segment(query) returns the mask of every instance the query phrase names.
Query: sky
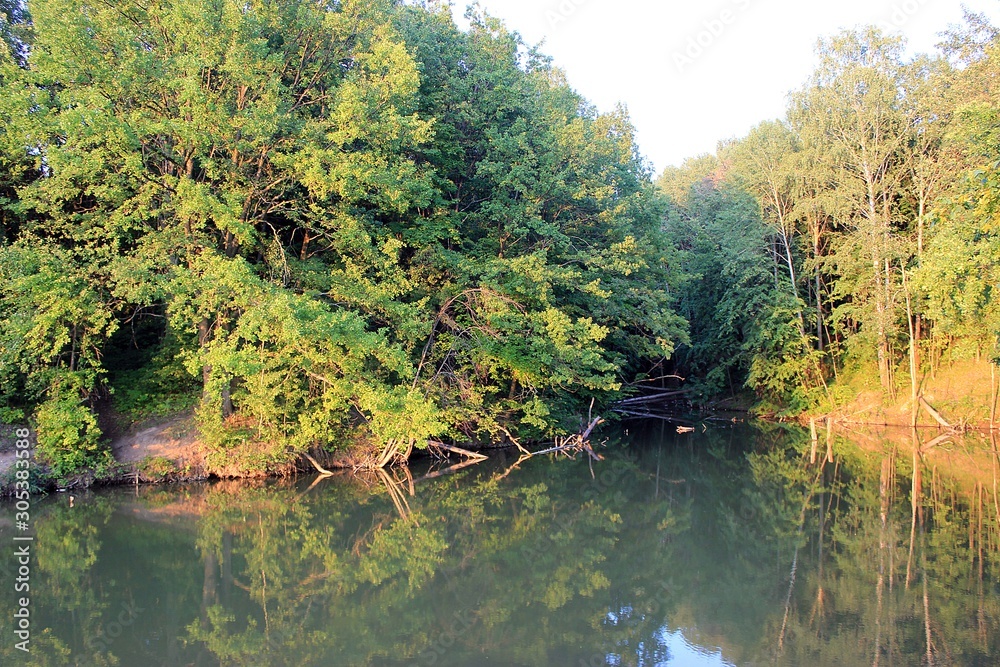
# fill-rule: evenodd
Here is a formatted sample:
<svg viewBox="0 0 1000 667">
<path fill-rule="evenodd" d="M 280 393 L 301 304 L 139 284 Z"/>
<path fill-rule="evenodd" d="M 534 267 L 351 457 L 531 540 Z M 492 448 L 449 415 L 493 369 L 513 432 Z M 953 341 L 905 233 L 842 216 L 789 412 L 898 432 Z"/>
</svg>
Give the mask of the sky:
<svg viewBox="0 0 1000 667">
<path fill-rule="evenodd" d="M 934 52 L 941 31 L 962 21 L 962 7 L 987 14 L 994 24 L 1000 24 L 1000 0 L 802 0 L 661 0 L 480 0 L 479 4 L 491 15 L 501 18 L 531 46 L 543 42 L 541 51 L 553 57 L 555 65 L 565 71 L 571 85 L 602 111 L 610 111 L 619 103 L 626 105 L 636 129 L 639 148 L 658 174 L 668 165 L 679 166 L 685 158 L 714 152 L 719 140 L 743 136 L 760 121 L 784 117 L 789 92 L 803 87 L 816 65 L 815 50 L 818 38 L 830 36 L 845 28 L 874 24 L 906 37 L 911 53 Z M 460 26 L 467 1 L 454 0 L 454 12 Z"/>
</svg>

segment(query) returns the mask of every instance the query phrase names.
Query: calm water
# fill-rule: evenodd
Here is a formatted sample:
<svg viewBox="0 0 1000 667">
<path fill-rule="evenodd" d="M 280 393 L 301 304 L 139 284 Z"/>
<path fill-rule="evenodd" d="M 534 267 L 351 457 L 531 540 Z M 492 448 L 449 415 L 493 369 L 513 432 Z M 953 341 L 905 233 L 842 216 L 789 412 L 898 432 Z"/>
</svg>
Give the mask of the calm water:
<svg viewBox="0 0 1000 667">
<path fill-rule="evenodd" d="M 35 538 L 31 577 L 31 655 L 13 649 L 13 507 L 2 505 L 2 665 L 408 665 L 627 666 L 682 665 L 1000 665 L 1000 593 L 996 464 L 985 443 L 970 444 L 969 464 L 918 460 L 916 485 L 910 444 L 892 441 L 858 446 L 835 440 L 835 463 L 809 465 L 808 435 L 721 428 L 680 437 L 657 425 L 632 427 L 609 441 L 602 463 L 540 457 L 511 470 L 503 452 L 457 474 L 418 479 L 432 470 L 414 471 L 413 495 L 405 477 L 314 480 L 127 489 L 77 495 L 71 508 L 67 493 L 34 502 Z"/>
</svg>

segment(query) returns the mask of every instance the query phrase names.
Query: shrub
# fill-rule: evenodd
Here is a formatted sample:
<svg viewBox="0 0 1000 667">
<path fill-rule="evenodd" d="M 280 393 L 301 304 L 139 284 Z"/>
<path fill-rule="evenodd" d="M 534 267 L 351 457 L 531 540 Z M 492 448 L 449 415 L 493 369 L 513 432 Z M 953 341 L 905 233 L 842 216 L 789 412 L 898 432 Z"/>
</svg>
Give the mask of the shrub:
<svg viewBox="0 0 1000 667">
<path fill-rule="evenodd" d="M 80 397 L 81 383 L 75 375 L 67 374 L 57 380 L 50 392 L 50 396 L 38 409 L 35 414 L 37 425 L 37 450 L 41 461 L 48 464 L 57 477 L 66 477 L 76 473 L 87 467 L 96 466 L 109 456 L 99 439 L 101 435 L 95 416 Z"/>
</svg>

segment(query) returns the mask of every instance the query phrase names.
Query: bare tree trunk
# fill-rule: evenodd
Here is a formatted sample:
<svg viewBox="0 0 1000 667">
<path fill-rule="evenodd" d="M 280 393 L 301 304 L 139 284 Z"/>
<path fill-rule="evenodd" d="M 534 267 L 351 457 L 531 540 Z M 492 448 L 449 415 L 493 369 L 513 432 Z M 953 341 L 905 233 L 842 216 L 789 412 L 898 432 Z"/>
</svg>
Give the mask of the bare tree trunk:
<svg viewBox="0 0 1000 667">
<path fill-rule="evenodd" d="M 880 383 L 883 390 L 891 399 L 893 392 L 891 372 L 891 362 L 886 321 L 888 315 L 886 305 L 886 294 L 888 290 L 882 271 L 881 261 L 877 252 L 873 248 L 872 255 L 874 277 L 877 285 L 875 301 L 876 301 L 877 355 Z"/>
<path fill-rule="evenodd" d="M 918 411 L 918 393 L 917 370 L 916 345 L 911 298 L 906 281 L 906 272 L 904 268 L 902 271 L 907 313 L 907 317 L 909 340 L 909 359 L 911 394 L 911 427 L 915 427 L 917 423 Z"/>
<path fill-rule="evenodd" d="M 816 332 L 818 344 L 818 348 L 821 352 L 825 350 L 825 344 L 823 330 L 823 326 L 824 322 L 821 298 L 821 282 L 819 269 L 817 266 L 815 278 L 816 302 Z"/>
<path fill-rule="evenodd" d="M 805 324 L 804 315 L 799 304 L 801 303 L 790 245 L 790 241 L 789 236 L 784 228 L 784 220 L 779 218 L 779 224 L 781 225 L 780 236 L 785 250 L 784 255 L 791 284 L 791 290 L 796 302 L 796 309 L 799 325 L 799 331 L 801 336 L 805 337 Z"/>
<path fill-rule="evenodd" d="M 302 245 L 300 253 L 300 261 L 306 261 L 309 256 L 307 251 L 308 245 L 311 239 L 310 234 L 307 229 L 304 233 Z"/>
<path fill-rule="evenodd" d="M 828 416 L 826 420 L 826 447 L 827 445 L 826 459 L 827 463 L 834 464 L 834 459 L 832 435 L 833 424 L 832 419 Z"/>
<path fill-rule="evenodd" d="M 811 446 L 810 453 L 810 463 L 815 464 L 817 459 L 818 437 L 815 418 L 810 419 Z"/>
<path fill-rule="evenodd" d="M 991 359 L 990 363 L 991 375 L 991 394 L 990 417 L 990 427 L 991 431 L 996 429 L 996 420 L 998 393 L 998 387 L 996 373 L 996 365 Z"/>
</svg>

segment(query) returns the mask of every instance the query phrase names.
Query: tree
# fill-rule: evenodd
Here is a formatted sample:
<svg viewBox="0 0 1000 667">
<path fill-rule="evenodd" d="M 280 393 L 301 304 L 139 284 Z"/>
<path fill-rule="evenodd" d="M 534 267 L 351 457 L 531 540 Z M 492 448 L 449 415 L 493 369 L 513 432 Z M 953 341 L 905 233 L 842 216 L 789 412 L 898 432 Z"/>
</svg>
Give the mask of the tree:
<svg viewBox="0 0 1000 667">
<path fill-rule="evenodd" d="M 836 242 L 831 260 L 835 267 L 834 297 L 841 302 L 834 315 L 841 321 L 858 324 L 862 336 L 874 342 L 882 390 L 894 394 L 894 357 L 892 343 L 897 317 L 897 296 L 900 290 L 900 266 L 906 252 L 901 232 L 908 226 L 898 215 L 896 197 L 905 175 L 904 156 L 912 122 L 905 114 L 901 99 L 904 77 L 901 39 L 885 36 L 872 27 L 864 31 L 848 31 L 819 44 L 820 64 L 809 86 L 795 95 L 791 116 L 804 144 L 830 165 L 835 184 L 824 184 L 824 188 L 837 187 L 837 196 L 831 213 L 844 232 Z"/>
<path fill-rule="evenodd" d="M 723 151 L 723 159 L 731 160 L 734 175 L 748 192 L 754 195 L 760 204 L 762 220 L 773 228 L 781 247 L 776 250 L 775 259 L 783 264 L 788 276 L 788 289 L 796 302 L 800 300 L 796 267 L 797 261 L 793 254 L 794 239 L 797 231 L 797 221 L 794 215 L 794 173 L 790 165 L 798 149 L 796 135 L 781 121 L 768 121 L 755 126 L 747 136 L 733 143 Z M 804 315 L 798 310 L 801 334 L 805 336 Z"/>
<path fill-rule="evenodd" d="M 17 385 L 33 373 L 58 369 L 82 331 L 88 335 L 90 374 L 74 385 L 82 411 L 93 413 L 99 397 L 187 369 L 201 383 L 198 422 L 224 470 L 276 470 L 310 447 L 361 440 L 384 462 L 434 438 L 544 437 L 577 429 L 592 400 L 611 401 L 636 377 L 670 356 L 686 325 L 672 310 L 672 248 L 659 227 L 663 206 L 637 148 L 626 110 L 600 114 L 567 86 L 564 76 L 493 17 L 472 13 L 469 33 L 457 30 L 446 7 L 350 1 L 333 4 L 176 0 L 149 6 L 133 2 L 86 7 L 77 0 L 41 0 L 33 6 L 33 38 L 27 68 L 4 66 L 5 155 L 31 163 L 34 171 L 11 188 L 18 222 L 7 226 L 11 277 L 20 253 L 58 256 L 49 283 L 77 285 L 95 314 L 68 307 L 57 319 L 64 348 L 44 358 L 23 344 L 25 333 L 15 320 L 3 325 L 11 346 L 0 373 Z M 7 293 L 0 307 L 27 322 L 42 317 L 39 286 L 26 300 Z M 56 397 L 52 387 L 28 397 L 27 412 Z M 137 354 L 140 336 L 155 349 Z"/>
</svg>

